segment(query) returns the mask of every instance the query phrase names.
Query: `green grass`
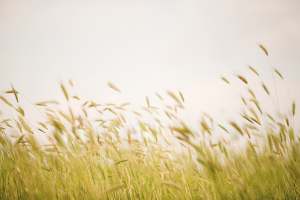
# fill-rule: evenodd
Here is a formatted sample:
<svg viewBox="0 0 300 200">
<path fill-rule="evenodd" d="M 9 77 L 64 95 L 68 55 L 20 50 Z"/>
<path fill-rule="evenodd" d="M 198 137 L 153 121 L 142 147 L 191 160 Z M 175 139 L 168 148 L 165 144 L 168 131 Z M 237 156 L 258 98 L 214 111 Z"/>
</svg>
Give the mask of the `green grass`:
<svg viewBox="0 0 300 200">
<path fill-rule="evenodd" d="M 241 117 L 241 122 L 231 122 L 227 125 L 220 125 L 208 116 L 204 115 L 198 131 L 193 131 L 176 116 L 177 110 L 184 109 L 184 98 L 182 94 L 167 93 L 176 101 L 174 110 L 166 112 L 152 107 L 147 96 L 148 112 L 153 113 L 161 113 L 173 119 L 172 125 L 162 125 L 158 120 L 155 125 L 146 123 L 139 119 L 139 126 L 132 128 L 125 118 L 125 112 L 133 113 L 125 106 L 101 105 L 91 102 L 80 104 L 81 112 L 77 113 L 70 108 L 68 114 L 51 110 L 48 105 L 55 102 L 45 102 L 37 103 L 36 107 L 45 117 L 44 123 L 35 128 L 29 126 L 28 120 L 23 109 L 19 107 L 18 98 L 19 94 L 12 85 L 12 90 L 8 91 L 6 95 L 14 95 L 17 101 L 14 105 L 1 95 L 1 99 L 15 112 L 14 118 L 10 119 L 2 115 L 2 121 L 0 127 L 0 199 L 159 199 L 300 199 L 300 155 L 299 134 L 293 130 L 295 119 L 295 104 L 291 102 L 290 111 L 292 116 L 286 117 L 281 113 L 278 120 L 264 113 L 253 91 L 249 90 L 252 98 L 244 100 L 245 108 Z M 212 137 L 221 130 L 223 134 L 232 136 L 238 134 L 242 139 L 245 148 L 237 150 L 230 143 L 234 141 L 219 139 L 219 143 L 212 143 Z M 88 116 L 92 109 L 98 111 L 101 117 L 109 115 L 111 119 L 94 122 L 90 121 Z M 46 145 L 38 142 L 35 135 L 47 133 L 49 140 Z M 80 102 L 79 97 L 71 98 L 65 87 L 60 85 L 67 100 Z M 183 154 L 176 154 L 173 150 L 179 143 L 185 150 Z M 244 76 L 236 75 L 242 80 L 241 84 L 249 83 Z M 109 86 L 117 92 L 122 92 L 110 82 Z M 272 100 L 279 112 L 279 105 Z M 255 74 L 260 76 L 254 69 L 250 68 Z M 102 131 L 96 131 L 99 125 Z M 263 85 L 268 96 L 268 89 Z M 280 72 L 274 71 L 282 78 Z M 225 82 L 230 83 L 227 79 L 222 78 Z M 267 55 L 266 49 L 262 48 Z"/>
</svg>

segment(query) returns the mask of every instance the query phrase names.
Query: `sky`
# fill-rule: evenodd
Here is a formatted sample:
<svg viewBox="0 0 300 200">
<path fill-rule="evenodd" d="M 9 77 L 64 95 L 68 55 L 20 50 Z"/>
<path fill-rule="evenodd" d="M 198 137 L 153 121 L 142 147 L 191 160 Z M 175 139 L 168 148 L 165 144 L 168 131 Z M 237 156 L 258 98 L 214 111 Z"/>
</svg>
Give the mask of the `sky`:
<svg viewBox="0 0 300 200">
<path fill-rule="evenodd" d="M 121 1 L 63 0 L 0 0 L 0 90 L 1 94 L 10 89 L 10 82 L 22 94 L 35 103 L 48 100 L 57 100 L 66 104 L 60 85 L 62 81 L 70 92 L 74 94 L 67 80 L 72 79 L 76 93 L 83 101 L 92 100 L 98 103 L 123 103 L 129 101 L 136 105 L 147 106 L 145 95 L 149 97 L 151 105 L 156 106 L 158 99 L 155 95 L 156 92 L 167 98 L 165 91 L 172 91 L 177 94 L 181 91 L 185 99 L 185 105 L 191 119 L 200 120 L 200 112 L 205 112 L 220 121 L 228 121 L 236 116 L 242 107 L 240 99 L 233 91 L 246 91 L 249 87 L 258 92 L 257 96 L 263 108 L 272 114 L 277 113 L 274 105 L 261 86 L 261 80 L 247 66 L 251 66 L 257 71 L 276 101 L 274 84 L 268 58 L 257 44 L 263 44 L 268 51 L 272 68 L 276 68 L 284 76 L 285 84 L 275 73 L 274 76 L 279 102 L 283 111 L 288 114 L 292 108 L 286 85 L 291 95 L 291 99 L 296 101 L 296 111 L 299 115 L 300 95 L 299 87 L 300 83 L 300 1 L 289 1 L 267 0 L 263 1 L 209 0 L 125 0 Z M 26 108 L 29 117 L 39 119 L 39 114 L 22 96 L 20 103 Z M 123 93 L 118 95 L 107 86 L 108 81 L 114 83 Z M 0 110 L 8 116 L 12 114 L 4 103 L 0 101 Z M 247 85 L 233 75 L 242 75 L 249 81 Z M 220 79 L 225 76 L 231 83 L 233 88 Z M 14 102 L 13 95 L 4 95 L 8 100 Z M 251 97 L 244 93 L 247 99 Z"/>
</svg>

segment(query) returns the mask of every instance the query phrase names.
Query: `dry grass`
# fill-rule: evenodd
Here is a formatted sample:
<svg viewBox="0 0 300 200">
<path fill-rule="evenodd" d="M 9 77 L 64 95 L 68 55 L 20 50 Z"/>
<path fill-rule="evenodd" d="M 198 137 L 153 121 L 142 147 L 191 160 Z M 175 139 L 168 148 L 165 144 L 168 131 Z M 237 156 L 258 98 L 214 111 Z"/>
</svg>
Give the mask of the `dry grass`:
<svg viewBox="0 0 300 200">
<path fill-rule="evenodd" d="M 179 92 L 180 99 L 173 92 L 166 92 L 174 101 L 174 105 L 167 106 L 168 110 L 155 108 L 146 96 L 147 107 L 145 109 L 153 119 L 155 123 L 148 123 L 144 119 L 144 112 L 137 109 L 132 110 L 130 103 L 118 105 L 112 104 L 100 104 L 90 101 L 82 104 L 74 89 L 73 99 L 69 99 L 70 91 L 61 83 L 61 88 L 69 104 L 68 112 L 56 111 L 52 109 L 50 105 L 59 103 L 54 101 L 39 102 L 35 106 L 46 118 L 36 127 L 32 127 L 20 105 L 24 99 L 20 93 L 12 86 L 12 90 L 6 91 L 7 95 L 15 95 L 16 102 L 10 104 L 4 96 L 0 96 L 6 106 L 13 107 L 14 117 L 10 119 L 1 114 L 0 133 L 0 199 L 7 199 L 298 199 L 300 195 L 300 152 L 299 133 L 293 129 L 296 110 L 295 102 L 292 102 L 290 108 L 293 116 L 285 118 L 285 123 L 263 112 L 257 99 L 254 90 L 248 90 L 253 98 L 249 99 L 242 99 L 246 109 L 240 114 L 241 122 L 231 122 L 227 125 L 221 125 L 216 122 L 208 115 L 204 114 L 197 128 L 193 130 L 180 119 L 180 114 L 184 108 L 184 100 L 183 93 Z M 236 137 L 244 142 L 244 148 L 238 150 L 232 147 Z M 127 118 L 127 114 L 134 114 L 137 118 L 138 125 L 132 125 Z M 35 138 L 39 134 L 46 134 L 48 140 L 46 144 L 40 142 Z M 76 113 L 71 106 L 70 101 L 78 101 L 81 111 Z M 218 138 L 218 142 L 213 142 L 216 134 L 221 133 L 232 139 Z M 89 120 L 90 113 L 95 112 L 101 117 L 94 121 Z M 114 84 L 109 83 L 109 87 L 116 91 L 121 92 Z M 237 77 L 247 84 L 246 78 L 239 75 Z M 174 152 L 177 148 L 182 148 L 184 153 Z M 161 123 L 167 116 L 169 120 L 167 124 Z M 267 49 L 260 45 L 263 51 L 268 55 Z M 259 76 L 257 71 L 249 67 L 255 74 Z M 264 83 L 263 88 L 271 96 Z M 163 100 L 162 95 L 156 94 L 159 99 Z M 71 88 L 76 89 L 70 79 Z M 222 77 L 223 81 L 230 84 L 228 80 Z M 278 70 L 274 71 L 283 79 Z"/>
</svg>

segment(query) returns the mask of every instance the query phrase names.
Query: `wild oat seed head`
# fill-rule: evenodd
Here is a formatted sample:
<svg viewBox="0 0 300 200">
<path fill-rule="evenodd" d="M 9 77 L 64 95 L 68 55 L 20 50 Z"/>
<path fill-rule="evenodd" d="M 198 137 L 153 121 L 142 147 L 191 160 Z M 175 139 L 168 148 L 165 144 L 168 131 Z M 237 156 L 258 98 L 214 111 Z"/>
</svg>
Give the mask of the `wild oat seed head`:
<svg viewBox="0 0 300 200">
<path fill-rule="evenodd" d="M 269 96 L 270 94 L 267 88 L 263 82 L 262 85 L 264 89 L 267 93 Z"/>
<path fill-rule="evenodd" d="M 71 79 L 70 78 L 69 82 L 72 87 L 73 87 L 73 83 Z"/>
<path fill-rule="evenodd" d="M 1 99 L 7 104 L 12 107 L 14 106 L 9 102 L 8 102 L 6 98 L 1 95 L 0 94 L 0 99 Z"/>
<path fill-rule="evenodd" d="M 146 99 L 148 107 L 150 107 L 149 99 L 146 95 Z"/>
<path fill-rule="evenodd" d="M 69 99 L 69 98 L 66 90 L 63 84 L 61 84 L 61 89 L 62 89 L 65 96 L 68 101 Z"/>
<path fill-rule="evenodd" d="M 264 51 L 267 56 L 268 56 L 268 52 L 265 47 L 260 44 L 259 43 L 259 47 Z"/>
<path fill-rule="evenodd" d="M 109 82 L 108 84 L 109 86 L 110 87 L 115 90 L 119 92 L 121 92 L 114 84 Z"/>
<path fill-rule="evenodd" d="M 283 79 L 283 77 L 280 72 L 276 69 L 273 70 Z"/>
<path fill-rule="evenodd" d="M 257 76 L 259 76 L 258 72 L 253 68 L 250 66 L 248 66 L 250 70 L 251 69 Z"/>
<path fill-rule="evenodd" d="M 181 92 L 179 90 L 179 93 L 183 102 L 184 102 L 184 98 Z"/>
<path fill-rule="evenodd" d="M 11 86 L 11 87 L 17 102 L 18 102 L 18 99 L 17 92 L 14 88 L 13 84 L 11 83 L 10 82 Z"/>
<path fill-rule="evenodd" d="M 294 117 L 295 114 L 295 102 L 293 102 L 292 107 L 292 111 Z"/>
<path fill-rule="evenodd" d="M 222 80 L 229 84 L 230 84 L 228 80 L 224 77 L 222 77 Z"/>
<path fill-rule="evenodd" d="M 241 80 L 246 84 L 248 84 L 247 80 L 242 76 L 240 75 L 236 75 L 236 77 L 237 77 Z"/>
</svg>

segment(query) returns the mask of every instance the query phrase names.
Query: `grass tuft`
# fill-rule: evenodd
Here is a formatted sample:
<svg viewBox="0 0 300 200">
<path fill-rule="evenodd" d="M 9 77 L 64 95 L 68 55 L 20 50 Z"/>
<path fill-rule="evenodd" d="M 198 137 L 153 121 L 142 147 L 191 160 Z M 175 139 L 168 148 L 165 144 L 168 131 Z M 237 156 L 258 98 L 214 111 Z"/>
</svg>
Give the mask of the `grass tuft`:
<svg viewBox="0 0 300 200">
<path fill-rule="evenodd" d="M 244 110 L 237 115 L 241 120 L 231 121 L 227 124 L 219 124 L 205 112 L 193 129 L 185 123 L 181 116 L 185 99 L 179 90 L 179 96 L 171 92 L 166 93 L 176 102 L 163 108 L 156 107 L 154 100 L 151 105 L 146 95 L 147 106 L 140 109 L 127 103 L 118 105 L 109 103 L 105 104 L 87 100 L 82 105 L 70 78 L 69 82 L 74 92 L 69 92 L 61 83 L 61 88 L 68 103 L 67 108 L 57 111 L 50 106 L 60 102 L 54 101 L 46 101 L 33 104 L 45 118 L 36 123 L 32 123 L 26 117 L 29 111 L 21 107 L 22 99 L 11 84 L 11 89 L 0 96 L 4 106 L 8 106 L 13 114 L 10 119 L 0 111 L 0 199 L 192 199 L 300 199 L 300 143 L 299 130 L 295 130 L 296 105 L 293 101 L 285 113 L 289 113 L 278 119 L 278 113 L 272 116 L 263 112 L 255 89 L 248 89 L 251 99 L 243 98 Z M 14 95 L 16 102 L 9 102 L 3 95 Z M 115 92 L 121 92 L 114 84 L 107 83 Z M 78 102 L 80 109 L 72 108 L 72 101 Z M 239 79 L 248 84 L 245 77 L 237 75 Z M 266 86 L 261 84 L 268 95 L 272 97 Z M 267 49 L 260 45 L 261 49 L 268 55 Z M 254 73 L 259 76 L 256 70 L 249 66 Z M 230 83 L 226 78 L 222 77 L 223 82 Z M 162 96 L 156 93 L 157 97 L 163 101 Z M 282 78 L 281 74 L 276 70 L 274 71 Z M 47 138 L 41 141 L 42 136 Z M 97 118 L 93 119 L 96 112 Z"/>
</svg>

